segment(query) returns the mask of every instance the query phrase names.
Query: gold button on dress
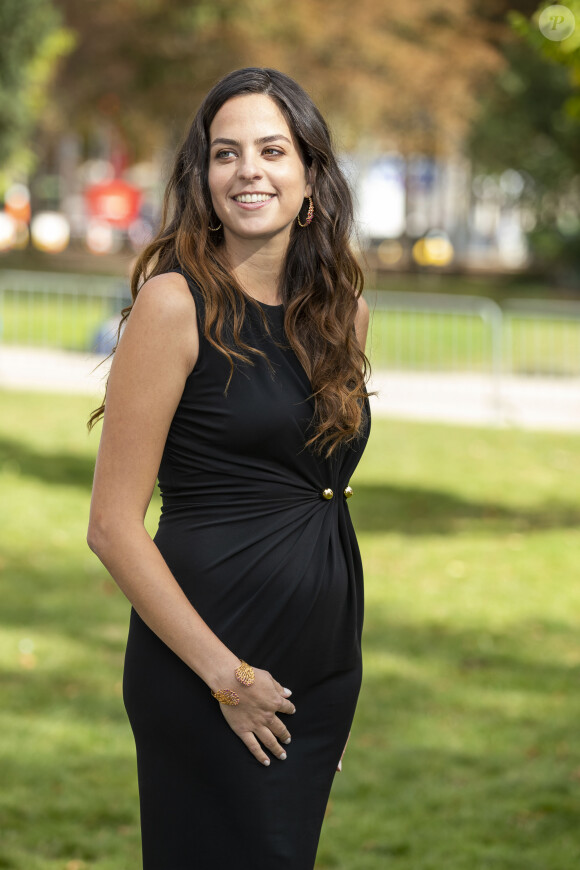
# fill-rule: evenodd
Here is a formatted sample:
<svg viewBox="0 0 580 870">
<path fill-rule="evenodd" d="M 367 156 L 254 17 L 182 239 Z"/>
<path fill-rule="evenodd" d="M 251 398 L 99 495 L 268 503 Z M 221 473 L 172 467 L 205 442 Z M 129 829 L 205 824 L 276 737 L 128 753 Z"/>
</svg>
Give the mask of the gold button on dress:
<svg viewBox="0 0 580 870">
<path fill-rule="evenodd" d="M 322 491 L 322 495 L 324 499 L 328 500 L 332 499 L 334 494 L 332 489 L 330 488 L 326 488 Z"/>
<path fill-rule="evenodd" d="M 354 494 L 352 489 L 349 484 L 344 490 L 343 493 L 345 497 L 345 498 L 349 498 Z"/>
</svg>

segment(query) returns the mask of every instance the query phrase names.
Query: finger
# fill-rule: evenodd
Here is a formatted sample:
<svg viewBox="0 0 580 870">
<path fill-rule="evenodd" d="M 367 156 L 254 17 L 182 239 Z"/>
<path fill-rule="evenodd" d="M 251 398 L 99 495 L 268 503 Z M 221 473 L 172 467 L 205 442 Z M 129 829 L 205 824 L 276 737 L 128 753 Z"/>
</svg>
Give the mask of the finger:
<svg viewBox="0 0 580 870">
<path fill-rule="evenodd" d="M 249 750 L 259 762 L 265 766 L 270 766 L 270 760 L 262 747 L 252 732 L 246 732 L 239 736 Z"/>
<path fill-rule="evenodd" d="M 284 723 L 275 716 L 268 726 L 277 739 L 286 745 L 291 742 L 291 735 Z"/>
<path fill-rule="evenodd" d="M 290 701 L 282 701 L 279 706 L 277 712 L 288 714 L 293 714 L 296 712 L 296 708 L 294 704 Z"/>
<path fill-rule="evenodd" d="M 291 696 L 292 692 L 289 688 L 283 687 L 279 682 L 272 678 L 276 688 L 285 699 Z"/>
<path fill-rule="evenodd" d="M 267 749 L 280 760 L 285 760 L 287 756 L 285 750 L 278 742 L 272 731 L 265 727 L 255 732 L 257 736 Z"/>
</svg>

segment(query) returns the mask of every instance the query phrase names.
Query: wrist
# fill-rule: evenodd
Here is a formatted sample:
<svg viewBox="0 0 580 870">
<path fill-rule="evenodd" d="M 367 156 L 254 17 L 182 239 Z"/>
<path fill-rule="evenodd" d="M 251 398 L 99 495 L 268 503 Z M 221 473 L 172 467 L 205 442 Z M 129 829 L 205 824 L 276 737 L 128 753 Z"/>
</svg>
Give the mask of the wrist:
<svg viewBox="0 0 580 870">
<path fill-rule="evenodd" d="M 255 673 L 253 667 L 243 660 L 238 658 L 234 667 L 225 674 L 217 689 L 210 685 L 211 694 L 221 703 L 231 704 L 236 705 L 239 701 L 240 697 L 239 692 L 244 692 L 244 689 L 253 685 L 255 681 Z"/>
<path fill-rule="evenodd" d="M 208 675 L 205 681 L 209 688 L 213 692 L 220 691 L 225 689 L 236 690 L 243 687 L 236 678 L 236 670 L 241 666 L 241 658 L 228 651 L 227 655 L 214 663 L 213 667 L 209 670 Z"/>
</svg>

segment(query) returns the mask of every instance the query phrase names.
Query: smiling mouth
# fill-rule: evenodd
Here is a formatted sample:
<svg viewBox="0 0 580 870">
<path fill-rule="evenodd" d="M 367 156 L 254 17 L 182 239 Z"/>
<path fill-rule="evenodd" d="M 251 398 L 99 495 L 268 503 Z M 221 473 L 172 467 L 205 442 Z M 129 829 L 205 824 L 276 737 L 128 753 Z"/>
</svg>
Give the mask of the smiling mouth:
<svg viewBox="0 0 580 870">
<path fill-rule="evenodd" d="M 241 203 L 250 203 L 265 202 L 273 198 L 275 194 L 261 194 L 256 193 L 252 194 L 241 194 L 233 197 L 234 200 Z"/>
</svg>

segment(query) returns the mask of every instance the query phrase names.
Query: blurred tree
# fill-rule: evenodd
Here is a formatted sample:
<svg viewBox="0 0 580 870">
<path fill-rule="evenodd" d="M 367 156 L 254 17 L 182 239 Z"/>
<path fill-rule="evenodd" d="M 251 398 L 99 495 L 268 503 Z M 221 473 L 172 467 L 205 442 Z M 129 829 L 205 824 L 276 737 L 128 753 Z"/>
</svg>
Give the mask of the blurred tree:
<svg viewBox="0 0 580 870">
<path fill-rule="evenodd" d="M 306 84 L 331 119 L 343 146 L 349 148 L 363 145 L 370 150 L 381 150 L 390 144 L 406 152 L 414 151 L 435 154 L 458 149 L 474 107 L 472 97 L 474 85 L 496 70 L 500 57 L 487 40 L 484 23 L 474 14 L 474 0 L 408 0 L 404 5 L 368 0 L 360 0 L 355 4 L 346 0 L 293 0 L 292 4 L 280 4 L 266 23 L 266 37 L 256 49 L 265 63 L 281 66 Z M 246 20 L 246 40 L 258 21 Z"/>
<path fill-rule="evenodd" d="M 71 119 L 78 130 L 90 139 L 95 122 L 103 121 L 117 130 L 131 148 L 135 159 L 149 156 L 154 149 L 180 136 L 184 122 L 203 94 L 229 65 L 235 66 L 240 55 L 234 40 L 231 25 L 238 15 L 240 5 L 233 0 L 82 0 L 55 0 L 67 23 L 78 34 L 77 48 L 61 67 L 55 93 L 62 119 Z"/>
<path fill-rule="evenodd" d="M 57 60 L 73 48 L 74 40 L 73 34 L 61 26 L 60 16 L 49 0 L 3 0 L 0 4 L 0 190 L 12 174 L 25 171 L 31 167 L 34 161 L 32 150 L 28 146 L 28 139 L 34 121 L 45 107 L 47 89 Z"/>
<path fill-rule="evenodd" d="M 473 95 L 502 65 L 503 59 L 493 42 L 496 31 L 507 26 L 479 13 L 480 0 L 409 0 L 403 5 L 365 0 L 291 0 L 135 0 L 54 0 L 69 26 L 79 34 L 77 48 L 62 66 L 57 97 L 62 117 L 87 131 L 99 115 L 120 129 L 137 157 L 150 153 L 153 147 L 178 137 L 205 92 L 221 74 L 241 66 L 273 66 L 287 72 L 305 85 L 330 119 L 343 149 L 362 145 L 379 150 L 390 144 L 405 150 L 435 154 L 458 150 L 477 106 Z"/>
<path fill-rule="evenodd" d="M 563 41 L 547 39 L 538 28 L 539 14 L 549 3 L 544 3 L 529 17 L 513 10 L 508 17 L 517 38 L 503 47 L 506 64 L 482 99 L 480 113 L 473 126 L 467 144 L 477 172 L 501 173 L 508 168 L 517 168 L 525 178 L 524 198 L 535 212 L 534 225 L 529 231 L 528 238 L 536 259 L 552 276 L 576 285 L 580 284 L 580 0 L 572 0 L 566 5 L 576 16 L 578 25 L 574 34 Z"/>
</svg>

